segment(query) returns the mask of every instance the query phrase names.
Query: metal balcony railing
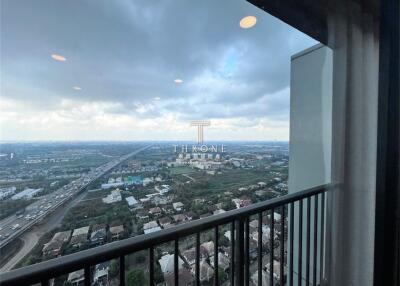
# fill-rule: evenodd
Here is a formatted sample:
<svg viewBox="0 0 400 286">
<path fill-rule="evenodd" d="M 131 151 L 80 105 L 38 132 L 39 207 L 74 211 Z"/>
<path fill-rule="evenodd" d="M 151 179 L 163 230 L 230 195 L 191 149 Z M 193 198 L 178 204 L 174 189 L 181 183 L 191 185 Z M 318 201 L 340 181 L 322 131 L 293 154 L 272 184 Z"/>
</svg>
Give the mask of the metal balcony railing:
<svg viewBox="0 0 400 286">
<path fill-rule="evenodd" d="M 256 285 L 321 285 L 323 275 L 325 219 L 325 192 L 333 188 L 332 184 L 318 187 L 262 202 L 202 219 L 196 220 L 171 228 L 114 242 L 90 249 L 71 254 L 1 274 L 0 279 L 0 285 L 4 286 L 31 285 L 37 283 L 43 285 L 50 285 L 50 279 L 79 270 L 84 270 L 84 276 L 83 285 L 92 285 L 92 268 L 97 264 L 114 259 L 119 259 L 119 285 L 126 285 L 125 257 L 139 251 L 148 250 L 149 257 L 148 274 L 149 285 L 155 285 L 155 248 L 161 244 L 173 242 L 174 248 L 174 285 L 183 285 L 179 281 L 179 261 L 181 255 L 179 251 L 179 239 L 194 235 L 196 260 L 192 271 L 194 276 L 195 285 L 200 285 L 200 233 L 213 229 L 214 237 L 213 266 L 219 265 L 219 228 L 229 226 L 230 230 L 230 248 L 229 285 L 250 285 L 250 237 L 249 224 L 251 217 L 257 217 L 257 255 L 256 262 L 257 274 Z M 267 243 L 263 245 L 263 219 L 268 223 L 270 235 Z M 218 271 L 214 271 L 213 284 L 219 286 Z M 275 225 L 279 225 L 280 233 L 275 242 Z M 276 212 L 280 213 L 279 221 L 274 218 Z M 265 264 L 262 258 L 270 262 Z"/>
</svg>

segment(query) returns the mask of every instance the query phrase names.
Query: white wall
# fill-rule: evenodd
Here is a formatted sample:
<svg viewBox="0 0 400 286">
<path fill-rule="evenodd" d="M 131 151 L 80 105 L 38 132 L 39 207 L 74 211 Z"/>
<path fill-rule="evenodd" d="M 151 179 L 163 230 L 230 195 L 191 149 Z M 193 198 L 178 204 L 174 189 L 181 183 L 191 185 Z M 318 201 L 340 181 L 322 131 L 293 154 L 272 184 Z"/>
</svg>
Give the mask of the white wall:
<svg viewBox="0 0 400 286">
<path fill-rule="evenodd" d="M 289 192 L 292 193 L 322 184 L 330 182 L 331 167 L 332 113 L 332 50 L 319 44 L 297 54 L 293 56 L 291 60 L 290 111 L 290 146 L 289 169 Z"/>
</svg>

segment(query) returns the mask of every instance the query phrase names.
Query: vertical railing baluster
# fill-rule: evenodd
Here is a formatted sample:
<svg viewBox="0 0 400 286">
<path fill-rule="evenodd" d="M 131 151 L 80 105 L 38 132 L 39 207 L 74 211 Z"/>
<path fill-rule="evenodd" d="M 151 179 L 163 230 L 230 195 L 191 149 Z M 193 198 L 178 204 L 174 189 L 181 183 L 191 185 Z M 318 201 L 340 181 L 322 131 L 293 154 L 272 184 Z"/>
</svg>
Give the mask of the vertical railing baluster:
<svg viewBox="0 0 400 286">
<path fill-rule="evenodd" d="M 271 209 L 270 222 L 270 263 L 269 267 L 270 281 L 270 285 L 274 285 L 274 269 L 273 265 L 274 259 L 274 209 Z"/>
<path fill-rule="evenodd" d="M 219 285 L 219 273 L 218 268 L 219 270 L 218 256 L 219 240 L 218 225 L 217 225 L 214 230 L 214 240 L 215 238 L 214 247 L 214 285 L 217 286 Z"/>
<path fill-rule="evenodd" d="M 290 247 L 289 266 L 289 274 L 290 272 L 289 281 L 289 286 L 293 286 L 293 279 L 294 271 L 293 266 L 294 246 L 294 213 L 295 209 L 294 207 L 294 203 L 293 201 L 290 205 Z"/>
<path fill-rule="evenodd" d="M 245 238 L 245 258 L 246 256 L 245 263 L 245 284 L 243 285 L 249 286 L 250 274 L 249 276 L 250 270 L 249 272 L 250 260 L 250 242 L 249 223 L 249 217 L 247 217 L 245 221 Z"/>
<path fill-rule="evenodd" d="M 281 229 L 280 246 L 280 285 L 283 286 L 284 286 L 284 268 L 285 258 L 284 260 L 285 255 L 284 251 L 285 251 L 284 245 L 285 231 L 285 205 L 283 205 L 281 209 L 281 222 L 280 220 L 281 225 Z"/>
<path fill-rule="evenodd" d="M 302 227 L 303 229 L 303 200 L 300 200 L 299 203 L 299 229 L 298 236 L 299 234 L 298 253 L 298 286 L 301 286 L 302 284 L 302 258 L 303 234 Z"/>
<path fill-rule="evenodd" d="M 90 286 L 91 284 L 91 277 L 90 277 L 91 275 L 90 266 L 88 266 L 84 268 L 84 285 L 86 286 Z"/>
<path fill-rule="evenodd" d="M 310 270 L 310 232 L 311 216 L 310 218 L 311 212 L 311 197 L 308 197 L 307 200 L 307 220 L 306 247 L 306 286 L 309 286 L 310 278 L 309 280 Z"/>
<path fill-rule="evenodd" d="M 149 284 L 150 286 L 154 286 L 154 248 L 152 245 L 149 249 L 149 272 L 150 279 Z"/>
<path fill-rule="evenodd" d="M 321 241 L 320 246 L 320 286 L 321 284 L 322 286 L 324 277 L 323 278 L 324 271 L 323 273 L 324 267 L 324 239 L 325 215 L 325 193 L 322 193 L 321 198 L 321 230 L 320 237 Z"/>
<path fill-rule="evenodd" d="M 316 196 L 314 196 L 314 240 L 313 244 L 314 248 L 313 257 L 313 285 L 315 286 L 317 282 L 317 262 L 318 242 L 318 202 L 319 198 L 317 194 Z"/>
<path fill-rule="evenodd" d="M 119 261 L 119 268 L 120 280 L 120 284 L 118 285 L 123 286 L 125 285 L 125 256 L 121 255 L 123 256 L 120 256 Z"/>
<path fill-rule="evenodd" d="M 233 286 L 234 286 L 235 277 L 234 273 L 235 261 L 235 223 L 233 220 L 231 223 L 231 231 L 230 235 L 231 241 L 231 249 L 230 247 L 231 256 L 230 275 L 230 285 Z"/>
<path fill-rule="evenodd" d="M 258 286 L 262 286 L 262 238 L 263 234 L 262 229 L 262 213 L 261 211 L 258 215 L 258 257 L 257 255 L 258 261 Z"/>
<path fill-rule="evenodd" d="M 196 253 L 195 268 L 195 274 L 196 286 L 200 286 L 200 234 L 198 231 L 196 234 L 196 245 L 195 249 Z"/>
<path fill-rule="evenodd" d="M 244 224 L 244 220 L 242 219 L 238 219 L 234 222 L 236 223 L 235 227 L 236 231 L 235 240 L 235 248 L 236 246 L 235 254 L 236 278 L 236 283 L 235 281 L 236 286 L 243 286 L 244 278 Z"/>
<path fill-rule="evenodd" d="M 278 280 L 273 276 L 279 272 L 279 285 L 284 286 L 288 281 L 288 285 L 293 286 L 294 273 L 298 274 L 296 286 L 301 286 L 304 281 L 307 286 L 323 285 L 324 281 L 325 245 L 325 207 L 326 201 L 324 192 L 316 194 L 313 190 L 314 195 L 304 195 L 298 198 L 298 226 L 295 226 L 294 214 L 297 213 L 296 202 L 291 202 L 286 205 L 278 204 L 264 206 L 274 208 L 264 211 L 267 215 L 270 211 L 269 262 L 269 285 L 278 285 Z M 263 245 L 263 212 L 258 212 L 258 231 L 257 266 L 254 264 L 250 265 L 250 256 L 251 250 L 256 251 L 250 248 L 250 222 L 254 209 L 250 209 L 247 213 L 232 214 L 235 220 L 230 223 L 231 235 L 230 233 L 231 245 L 230 254 L 231 258 L 230 285 L 245 286 L 250 285 L 250 266 L 253 273 L 257 267 L 258 271 L 258 285 L 263 285 L 263 251 L 267 255 L 268 244 Z M 219 244 L 220 240 L 219 225 L 211 225 L 207 222 L 206 226 L 214 229 L 214 285 L 219 286 L 220 282 L 219 271 Z M 174 285 L 179 286 L 179 254 L 179 237 L 184 235 L 178 231 L 174 239 Z M 201 251 L 200 244 L 201 232 L 196 232 L 196 238 L 195 253 L 196 257 L 195 272 L 196 285 L 200 286 L 200 273 Z M 149 285 L 155 286 L 155 245 L 149 247 Z M 129 254 L 125 253 L 118 257 L 114 257 L 113 261 L 119 261 L 119 285 L 125 286 L 126 282 L 125 256 Z M 93 268 L 97 261 L 102 261 L 101 258 L 89 261 L 92 265 L 82 265 L 84 272 L 84 286 L 91 286 Z M 274 255 L 275 247 L 275 211 L 280 212 L 280 225 L 279 252 Z M 43 280 L 35 281 L 44 286 L 48 286 L 51 282 L 48 277 L 53 277 L 51 272 L 41 276 Z M 294 241 L 295 236 L 298 240 L 297 259 L 297 270 L 293 264 L 295 250 Z M 274 268 L 274 261 L 278 262 L 279 255 L 279 270 Z M 182 229 L 185 235 L 193 234 L 186 229 Z M 289 233 L 289 238 L 285 233 L 285 226 Z M 285 263 L 289 264 L 285 275 Z M 318 200 L 321 196 L 321 206 Z M 242 217 L 250 213 L 251 216 Z M 294 235 L 297 229 L 299 234 Z M 305 243 L 305 252 L 302 248 Z M 313 213 L 313 221 L 310 220 Z M 304 231 L 302 226 L 307 227 Z"/>
<path fill-rule="evenodd" d="M 174 244 L 174 282 L 175 286 L 179 286 L 179 255 L 178 257 L 179 251 L 179 243 L 178 239 L 175 239 Z"/>
</svg>

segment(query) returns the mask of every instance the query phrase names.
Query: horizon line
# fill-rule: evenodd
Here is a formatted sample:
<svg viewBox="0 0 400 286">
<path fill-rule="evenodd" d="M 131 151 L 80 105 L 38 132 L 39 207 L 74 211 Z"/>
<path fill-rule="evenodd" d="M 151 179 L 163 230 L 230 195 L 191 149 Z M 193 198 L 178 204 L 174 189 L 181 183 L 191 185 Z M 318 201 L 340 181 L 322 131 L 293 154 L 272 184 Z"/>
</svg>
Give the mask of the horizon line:
<svg viewBox="0 0 400 286">
<path fill-rule="evenodd" d="M 39 139 L 35 140 L 0 140 L 0 144 L 9 143 L 86 143 L 95 142 L 126 143 L 130 143 L 153 142 L 169 142 L 184 143 L 182 142 L 191 143 L 196 143 L 196 140 L 154 140 L 156 139 L 148 140 L 96 140 L 98 139 L 90 140 L 58 140 L 60 139 L 52 140 Z M 226 142 L 289 142 L 289 140 L 284 140 L 272 139 L 266 140 L 210 140 L 204 143 L 205 146 L 207 143 Z"/>
</svg>

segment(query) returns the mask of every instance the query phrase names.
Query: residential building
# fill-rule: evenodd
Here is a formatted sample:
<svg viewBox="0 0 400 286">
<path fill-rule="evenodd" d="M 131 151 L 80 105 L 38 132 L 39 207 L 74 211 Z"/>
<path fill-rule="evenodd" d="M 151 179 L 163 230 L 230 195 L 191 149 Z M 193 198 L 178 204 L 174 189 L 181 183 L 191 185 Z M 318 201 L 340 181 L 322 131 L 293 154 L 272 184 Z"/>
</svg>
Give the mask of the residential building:
<svg viewBox="0 0 400 286">
<path fill-rule="evenodd" d="M 128 196 L 130 197 L 126 197 L 125 200 L 127 201 L 128 205 L 131 208 L 136 207 L 140 204 L 139 203 L 133 196 Z"/>
<path fill-rule="evenodd" d="M 203 259 L 200 263 L 200 273 L 199 277 L 201 282 L 207 282 L 211 281 L 214 275 L 214 269 L 204 260 Z"/>
<path fill-rule="evenodd" d="M 55 233 L 53 237 L 48 243 L 44 244 L 44 246 L 42 250 L 43 255 L 47 257 L 55 257 L 59 255 L 61 251 L 61 249 L 69 240 L 71 236 L 71 231 L 69 230 L 70 231 L 59 232 Z"/>
<path fill-rule="evenodd" d="M 214 242 L 212 241 L 208 241 L 210 242 L 205 242 L 200 245 L 200 247 L 204 249 L 204 250 L 208 255 L 210 257 L 214 255 Z"/>
<path fill-rule="evenodd" d="M 153 207 L 155 208 L 150 208 L 148 212 L 149 214 L 156 215 L 156 216 L 161 215 L 161 213 L 162 211 L 160 207 Z"/>
<path fill-rule="evenodd" d="M 175 223 L 177 223 L 177 224 L 185 222 L 187 219 L 187 217 L 185 215 L 181 214 L 177 214 L 172 216 Z"/>
<path fill-rule="evenodd" d="M 173 204 L 173 208 L 177 211 L 182 211 L 182 210 L 184 206 L 185 205 L 181 202 L 176 202 L 174 203 Z"/>
<path fill-rule="evenodd" d="M 170 225 L 171 225 L 172 221 L 173 220 L 169 217 L 165 217 L 158 219 L 158 221 L 161 227 L 166 228 Z"/>
<path fill-rule="evenodd" d="M 15 194 L 16 190 L 16 187 L 8 187 L 6 188 L 1 188 L 0 191 L 0 200 L 2 200 L 11 196 Z"/>
<path fill-rule="evenodd" d="M 195 264 L 196 260 L 196 251 L 194 247 L 189 249 L 188 249 L 183 252 L 182 255 L 186 262 L 191 266 L 192 266 Z M 200 247 L 200 259 L 204 259 L 208 258 L 208 253 L 205 247 Z"/>
<path fill-rule="evenodd" d="M 227 256 L 222 253 L 218 253 L 218 267 L 224 270 L 225 271 L 229 269 L 230 264 L 230 260 Z M 213 268 L 215 269 L 214 264 L 214 259 L 210 259 L 210 263 Z"/>
<path fill-rule="evenodd" d="M 107 183 L 101 184 L 101 188 L 104 189 L 116 188 L 124 186 L 124 182 L 116 182 L 112 183 Z"/>
<path fill-rule="evenodd" d="M 245 207 L 251 205 L 251 200 L 247 198 L 236 198 L 232 199 L 232 201 L 235 205 L 237 209 L 240 208 Z"/>
<path fill-rule="evenodd" d="M 194 276 L 189 270 L 185 268 L 181 268 L 180 270 L 179 268 L 178 280 L 179 278 L 179 284 L 177 285 L 184 286 L 193 286 L 195 285 L 195 281 Z M 164 273 L 164 278 L 166 286 L 174 286 L 175 284 L 175 278 L 174 273 L 166 273 L 165 275 Z"/>
<path fill-rule="evenodd" d="M 142 185 L 146 187 L 148 185 L 152 183 L 153 183 L 154 179 L 153 181 L 153 178 L 149 178 L 147 177 L 143 179 L 142 184 Z"/>
<path fill-rule="evenodd" d="M 90 244 L 93 246 L 101 245 L 107 241 L 107 232 L 105 226 L 98 225 L 93 227 L 92 230 L 90 237 Z"/>
<path fill-rule="evenodd" d="M 148 211 L 143 209 L 138 209 L 140 210 L 136 210 L 136 217 L 140 220 L 144 221 L 148 221 L 149 219 Z"/>
<path fill-rule="evenodd" d="M 75 247 L 80 247 L 85 244 L 87 243 L 87 239 L 89 231 L 89 226 L 85 226 L 74 230 L 70 241 L 70 244 Z"/>
<path fill-rule="evenodd" d="M 273 278 L 276 284 L 280 279 L 280 262 L 275 260 L 273 260 Z M 270 263 L 267 263 L 264 268 L 266 272 L 268 277 L 269 277 L 270 273 Z"/>
<path fill-rule="evenodd" d="M 161 270 L 164 275 L 173 273 L 174 271 L 174 255 L 170 254 L 165 254 L 159 259 L 159 263 L 161 268 Z M 179 256 L 178 258 L 178 269 L 182 269 L 184 264 L 184 262 Z"/>
<path fill-rule="evenodd" d="M 111 226 L 109 230 L 109 231 L 111 235 L 112 240 L 118 240 L 122 237 L 124 233 L 124 229 L 123 225 L 118 225 L 116 226 Z"/>
<path fill-rule="evenodd" d="M 160 186 L 155 186 L 155 190 L 161 194 L 161 195 L 167 193 L 171 190 L 169 185 L 165 184 L 164 184 Z"/>
<path fill-rule="evenodd" d="M 110 266 L 110 262 L 102 262 L 104 263 L 97 264 L 95 267 L 94 273 L 93 276 L 93 281 L 95 284 L 96 285 L 108 285 L 109 270 Z"/>
<path fill-rule="evenodd" d="M 146 234 L 161 230 L 161 228 L 158 224 L 157 221 L 151 221 L 149 222 L 144 224 L 143 226 L 143 230 L 145 234 Z"/>
<path fill-rule="evenodd" d="M 82 270 L 78 270 L 70 273 L 69 272 L 67 280 L 70 285 L 76 286 L 80 286 L 84 285 L 84 269 L 80 269 Z"/>
<path fill-rule="evenodd" d="M 116 190 L 112 190 L 111 193 L 104 198 L 102 199 L 104 203 L 109 204 L 118 202 L 122 200 L 121 191 L 118 189 L 114 189 Z"/>
</svg>

